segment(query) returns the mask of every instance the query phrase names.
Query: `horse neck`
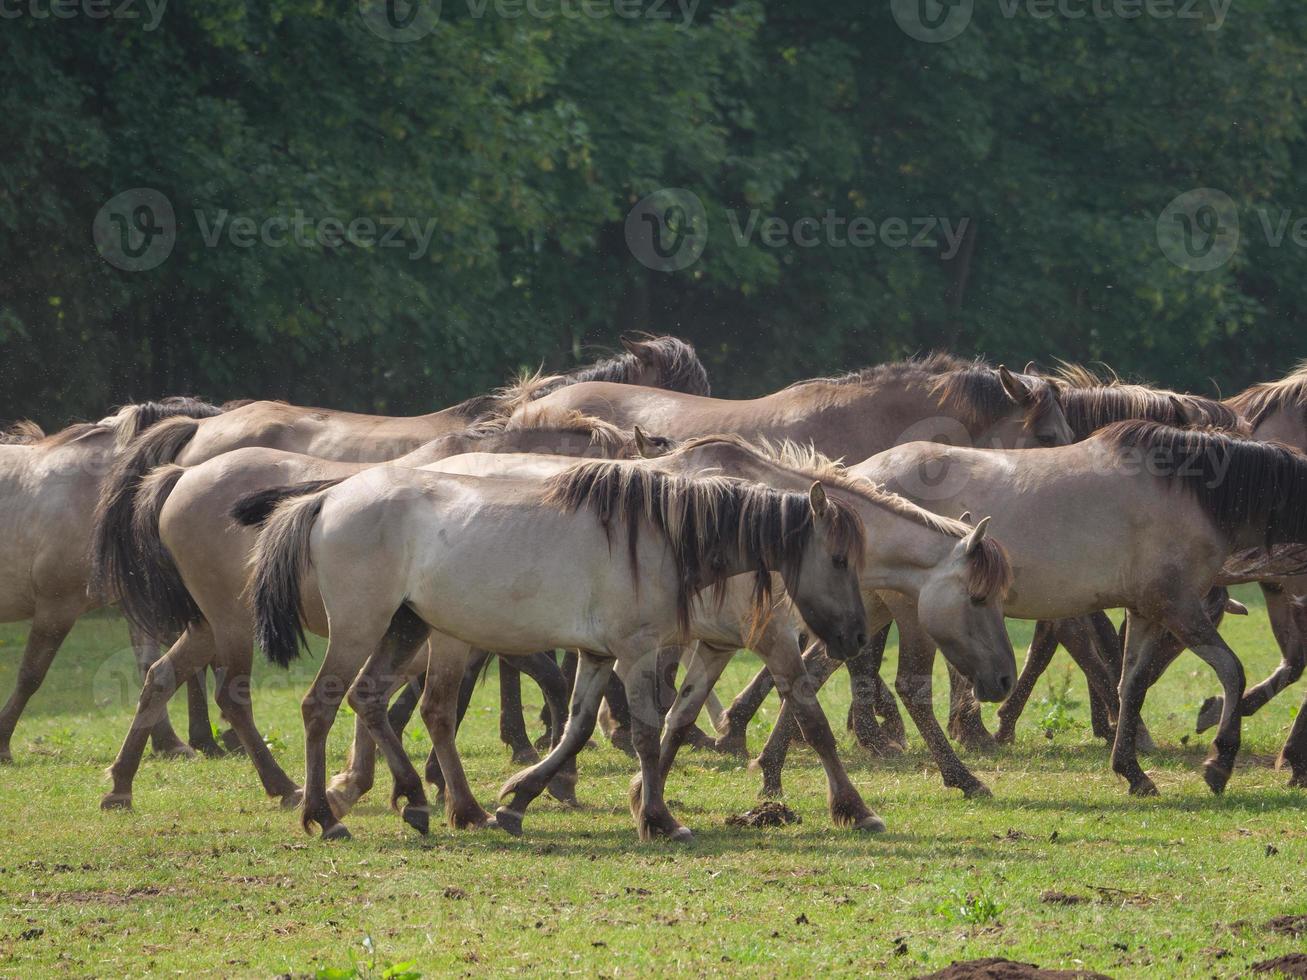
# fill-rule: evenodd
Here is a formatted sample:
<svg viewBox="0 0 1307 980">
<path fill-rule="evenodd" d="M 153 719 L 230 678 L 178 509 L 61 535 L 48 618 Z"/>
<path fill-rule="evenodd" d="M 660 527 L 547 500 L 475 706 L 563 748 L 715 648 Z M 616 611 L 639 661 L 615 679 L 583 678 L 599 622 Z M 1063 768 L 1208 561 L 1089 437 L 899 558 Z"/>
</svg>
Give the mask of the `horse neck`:
<svg viewBox="0 0 1307 980">
<path fill-rule="evenodd" d="M 918 594 L 933 570 L 953 553 L 960 539 L 927 526 L 908 516 L 855 495 L 839 494 L 856 507 L 865 527 L 868 543 L 861 578 L 863 591 L 888 590 L 914 596 Z"/>
</svg>

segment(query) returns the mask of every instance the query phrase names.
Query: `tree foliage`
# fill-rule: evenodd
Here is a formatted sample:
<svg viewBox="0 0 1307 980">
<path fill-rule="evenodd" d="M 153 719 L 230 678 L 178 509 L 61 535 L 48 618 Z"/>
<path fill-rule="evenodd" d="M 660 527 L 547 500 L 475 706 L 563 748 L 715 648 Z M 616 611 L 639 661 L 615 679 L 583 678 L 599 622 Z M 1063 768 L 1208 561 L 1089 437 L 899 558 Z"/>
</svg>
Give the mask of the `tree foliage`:
<svg viewBox="0 0 1307 980">
<path fill-rule="evenodd" d="M 0 336 L 5 417 L 32 416 L 52 424 L 100 413 L 111 403 L 185 391 L 218 399 L 257 396 L 391 413 L 425 412 L 492 386 L 522 366 L 568 367 L 630 328 L 680 333 L 697 342 L 723 394 L 755 394 L 797 378 L 939 347 L 1012 361 L 1105 360 L 1125 373 L 1209 392 L 1280 374 L 1307 351 L 1302 325 L 1305 248 L 1292 240 L 1293 222 L 1307 217 L 1302 161 L 1307 11 L 1296 5 L 1242 0 L 1220 17 L 1119 16 L 1129 5 L 1061 3 L 1046 17 L 1029 0 L 976 3 L 971 25 L 948 43 L 921 43 L 900 30 L 889 3 L 647 0 L 446 0 L 425 37 L 399 44 L 368 28 L 369 0 L 218 0 L 166 7 L 152 31 L 141 17 L 37 17 L 41 0 L 0 21 Z M 709 236 L 701 258 L 675 273 L 648 269 L 634 257 L 624 234 L 626 214 L 645 194 L 671 186 L 702 201 Z M 140 186 L 161 192 L 176 210 L 175 247 L 156 268 L 127 272 L 104 260 L 91 234 L 97 214 L 116 194 Z M 1201 186 L 1221 189 L 1237 206 L 1240 240 L 1230 261 L 1203 273 L 1177 266 L 1159 246 L 1158 219 L 1175 196 Z M 945 219 L 966 234 L 922 248 L 887 241 L 885 220 Z M 403 222 L 400 247 L 315 233 L 332 222 Z M 310 234 L 237 236 L 237 218 L 257 229 L 301 215 Z M 849 222 L 869 218 L 882 231 L 873 244 L 848 245 Z M 798 243 L 830 214 L 846 231 Z"/>
</svg>

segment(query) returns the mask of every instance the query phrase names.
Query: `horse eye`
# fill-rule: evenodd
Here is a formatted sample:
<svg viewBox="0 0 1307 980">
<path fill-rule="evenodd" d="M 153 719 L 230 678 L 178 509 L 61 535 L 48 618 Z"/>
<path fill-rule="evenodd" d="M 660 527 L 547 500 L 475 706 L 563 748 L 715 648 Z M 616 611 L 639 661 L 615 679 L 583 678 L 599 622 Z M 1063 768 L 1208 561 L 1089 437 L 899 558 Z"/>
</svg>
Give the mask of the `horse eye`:
<svg viewBox="0 0 1307 980">
<path fill-rule="evenodd" d="M 848 566 L 848 560 L 846 556 L 837 556 L 833 558 L 833 565 L 839 569 L 846 569 Z"/>
<path fill-rule="evenodd" d="M 1038 435 L 1037 440 L 1042 447 L 1052 447 L 1057 445 L 1059 440 L 1055 435 L 1046 433 Z"/>
<path fill-rule="evenodd" d="M 970 600 L 971 605 L 975 607 L 980 607 L 984 605 L 986 600 L 982 597 L 972 596 Z"/>
</svg>

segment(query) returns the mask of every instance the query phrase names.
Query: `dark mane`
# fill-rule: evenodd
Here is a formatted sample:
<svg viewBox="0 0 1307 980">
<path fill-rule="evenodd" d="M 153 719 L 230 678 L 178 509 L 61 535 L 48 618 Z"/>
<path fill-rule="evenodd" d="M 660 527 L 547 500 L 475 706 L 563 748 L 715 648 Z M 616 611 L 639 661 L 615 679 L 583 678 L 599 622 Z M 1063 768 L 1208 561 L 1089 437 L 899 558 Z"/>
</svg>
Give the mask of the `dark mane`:
<svg viewBox="0 0 1307 980">
<path fill-rule="evenodd" d="M 559 445 L 575 441 L 585 442 L 609 458 L 630 458 L 637 455 L 637 446 L 633 434 L 611 423 L 575 410 L 546 407 L 532 407 L 520 414 L 511 416 L 492 414 L 475 421 L 462 431 L 441 437 L 450 445 L 468 444 L 460 452 L 475 452 L 478 442 L 512 434 L 538 440 L 546 446 L 553 442 Z M 538 446 L 528 451 L 541 451 Z"/>
<path fill-rule="evenodd" d="M 694 438 L 683 443 L 672 452 L 680 453 L 711 446 L 728 446 L 741 453 L 750 455 L 767 464 L 793 472 L 796 476 L 815 481 L 913 522 L 935 533 L 960 540 L 974 530 L 969 524 L 932 512 L 868 479 L 850 474 L 842 463 L 817 452 L 811 445 L 801 446 L 789 441 L 774 445 L 765 441 L 760 444 L 751 443 L 736 434 L 720 434 Z M 1006 551 L 997 541 L 987 537 L 969 559 L 969 589 L 973 598 L 984 600 L 995 594 L 1005 597 L 1013 581 L 1013 572 Z"/>
<path fill-rule="evenodd" d="M 632 383 L 649 369 L 656 371 L 658 380 L 649 385 L 672 391 L 705 396 L 710 395 L 710 385 L 706 370 L 691 345 L 673 336 L 656 336 L 645 334 L 630 334 L 621 338 L 626 351 L 585 367 L 556 376 L 534 394 L 536 399 L 554 390 L 573 384 L 592 381 Z"/>
<path fill-rule="evenodd" d="M 1236 539 L 1252 531 L 1257 534 L 1266 548 L 1280 544 L 1307 543 L 1307 455 L 1284 445 L 1212 430 L 1182 429 L 1142 420 L 1116 423 L 1099 431 L 1094 437 L 1119 450 L 1138 450 L 1148 455 L 1149 470 L 1171 484 L 1181 486 L 1193 494 L 1218 529 Z"/>
<path fill-rule="evenodd" d="M 1256 384 L 1227 400 L 1226 404 L 1242 415 L 1254 429 L 1274 413 L 1281 410 L 1292 410 L 1300 412 L 1303 419 L 1307 422 L 1307 362 L 1303 362 L 1281 380 Z"/>
<path fill-rule="evenodd" d="M 1080 365 L 1065 364 L 1053 375 L 1062 385 L 1061 402 L 1064 413 L 1077 440 L 1085 439 L 1104 426 L 1121 421 L 1141 419 L 1177 426 L 1198 425 L 1238 432 L 1247 429 L 1240 413 L 1225 403 L 1205 397 L 1162 390 L 1139 384 L 1128 384 L 1113 375 L 1101 376 Z"/>
<path fill-rule="evenodd" d="M 590 510 L 599 518 L 610 538 L 624 524 L 633 569 L 642 526 L 648 521 L 666 539 L 678 572 L 677 617 L 681 631 L 688 631 L 692 598 L 710 584 L 719 603 L 724 597 L 726 579 L 721 573 L 725 549 L 739 545 L 755 573 L 754 610 L 761 617 L 771 605 L 771 572 L 779 572 L 793 588 L 808 537 L 815 530 L 811 506 L 806 494 L 780 492 L 755 484 L 720 477 L 686 478 L 621 463 L 594 461 L 580 463 L 547 481 L 546 501 L 567 511 Z M 830 548 L 860 565 L 864 555 L 865 533 L 858 515 L 846 505 L 832 500 Z"/>
<path fill-rule="evenodd" d="M 795 388 L 812 385 L 873 387 L 891 384 L 925 389 L 936 401 L 939 407 L 956 415 L 974 436 L 1010 415 L 1017 407 L 1004 387 L 998 370 L 981 359 L 966 360 L 944 352 L 933 352 L 928 355 L 876 366 L 838 376 L 805 380 L 789 386 Z M 1027 428 L 1032 429 L 1058 404 L 1059 388 L 1047 379 L 1035 378 L 1031 388 L 1031 398 L 1023 406 Z"/>
<path fill-rule="evenodd" d="M 18 420 L 0 433 L 0 445 L 29 445 L 37 443 L 47 438 L 44 431 L 36 422 L 29 420 Z"/>
<path fill-rule="evenodd" d="M 150 427 L 166 419 L 181 416 L 198 419 L 212 417 L 222 414 L 224 409 L 190 396 L 172 396 L 159 401 L 151 401 L 130 404 L 120 407 L 106 422 L 117 420 L 118 446 L 124 446 Z"/>
</svg>

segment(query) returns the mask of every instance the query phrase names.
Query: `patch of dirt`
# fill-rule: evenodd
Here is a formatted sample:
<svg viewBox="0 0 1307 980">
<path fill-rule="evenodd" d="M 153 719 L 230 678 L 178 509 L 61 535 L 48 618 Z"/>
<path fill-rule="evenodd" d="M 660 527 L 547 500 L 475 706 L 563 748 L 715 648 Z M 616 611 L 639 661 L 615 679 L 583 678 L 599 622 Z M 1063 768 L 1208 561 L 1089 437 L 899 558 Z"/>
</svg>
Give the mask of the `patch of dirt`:
<svg viewBox="0 0 1307 980">
<path fill-rule="evenodd" d="M 106 890 L 100 891 L 72 891 L 46 894 L 38 896 L 42 901 L 60 904 L 87 904 L 124 905 L 137 900 L 165 895 L 181 894 L 182 890 L 174 887 L 164 888 L 147 886 L 123 891 Z"/>
<path fill-rule="evenodd" d="M 1061 905 L 1068 906 L 1088 903 L 1091 899 L 1087 896 L 1052 890 L 1041 893 L 1040 901 L 1045 904 Z"/>
<path fill-rule="evenodd" d="M 1253 964 L 1250 969 L 1255 973 L 1276 974 L 1291 977 L 1307 977 L 1307 953 L 1293 953 Z"/>
<path fill-rule="evenodd" d="M 1044 969 L 1032 964 L 1007 960 L 1002 958 L 987 958 L 963 962 L 955 961 L 950 966 L 936 972 L 919 976 L 916 980 L 1111 980 L 1107 975 L 1086 971 L 1069 971 Z"/>
<path fill-rule="evenodd" d="M 1307 915 L 1282 915 L 1269 920 L 1264 927 L 1270 931 L 1294 937 L 1307 934 Z"/>
<path fill-rule="evenodd" d="M 801 818 L 793 811 L 783 804 L 775 801 L 767 801 L 744 813 L 730 817 L 725 821 L 728 826 L 755 828 L 770 827 L 801 823 Z"/>
</svg>

